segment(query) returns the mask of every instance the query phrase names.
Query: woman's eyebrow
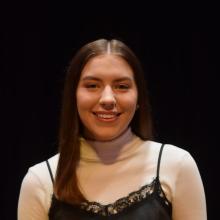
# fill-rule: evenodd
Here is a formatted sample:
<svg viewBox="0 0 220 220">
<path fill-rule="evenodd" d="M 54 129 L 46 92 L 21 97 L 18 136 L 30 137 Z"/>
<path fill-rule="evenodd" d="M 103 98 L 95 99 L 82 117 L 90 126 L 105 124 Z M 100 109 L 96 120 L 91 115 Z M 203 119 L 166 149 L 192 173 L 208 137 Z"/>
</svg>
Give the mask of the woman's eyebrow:
<svg viewBox="0 0 220 220">
<path fill-rule="evenodd" d="M 133 78 L 131 77 L 123 77 L 113 80 L 114 82 L 127 81 L 133 81 Z"/>
<path fill-rule="evenodd" d="M 101 81 L 101 79 L 93 76 L 86 76 L 82 78 L 83 81 L 88 80 L 90 80 Z"/>
</svg>

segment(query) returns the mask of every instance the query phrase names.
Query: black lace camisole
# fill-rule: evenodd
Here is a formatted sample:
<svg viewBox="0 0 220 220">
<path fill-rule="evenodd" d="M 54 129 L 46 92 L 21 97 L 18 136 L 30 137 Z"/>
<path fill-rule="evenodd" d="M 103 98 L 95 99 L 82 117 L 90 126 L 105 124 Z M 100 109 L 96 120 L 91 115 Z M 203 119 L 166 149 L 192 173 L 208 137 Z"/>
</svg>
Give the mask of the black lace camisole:
<svg viewBox="0 0 220 220">
<path fill-rule="evenodd" d="M 164 145 L 162 145 L 160 151 L 158 159 L 156 175 L 155 179 L 151 183 L 146 185 L 142 187 L 137 191 L 132 192 L 127 196 L 117 200 L 116 202 L 107 205 L 103 205 L 97 202 L 91 202 L 87 201 L 82 203 L 78 205 L 74 205 L 63 202 L 58 200 L 53 194 L 51 204 L 48 215 L 49 215 L 49 220 L 171 220 L 172 205 L 167 199 L 163 190 L 162 189 L 159 178 L 159 173 L 161 157 Z M 51 178 L 54 184 L 54 180 L 49 163 L 50 162 L 46 161 Z"/>
</svg>

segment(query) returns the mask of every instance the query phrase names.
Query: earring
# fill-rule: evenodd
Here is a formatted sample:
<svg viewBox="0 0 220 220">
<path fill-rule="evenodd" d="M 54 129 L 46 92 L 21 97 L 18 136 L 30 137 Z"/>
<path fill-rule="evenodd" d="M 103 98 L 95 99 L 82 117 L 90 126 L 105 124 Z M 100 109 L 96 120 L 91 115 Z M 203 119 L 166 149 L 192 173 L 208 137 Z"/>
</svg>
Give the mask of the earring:
<svg viewBox="0 0 220 220">
<path fill-rule="evenodd" d="M 140 109 L 139 108 L 139 104 L 136 105 L 136 110 Z"/>
</svg>

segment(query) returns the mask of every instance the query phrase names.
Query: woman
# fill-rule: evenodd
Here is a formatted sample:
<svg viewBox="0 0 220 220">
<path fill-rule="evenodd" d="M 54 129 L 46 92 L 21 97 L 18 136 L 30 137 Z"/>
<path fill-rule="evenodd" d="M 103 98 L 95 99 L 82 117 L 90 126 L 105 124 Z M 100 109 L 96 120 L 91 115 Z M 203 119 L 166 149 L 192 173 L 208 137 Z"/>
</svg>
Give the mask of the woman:
<svg viewBox="0 0 220 220">
<path fill-rule="evenodd" d="M 18 220 L 67 220 L 71 219 L 84 220 L 96 219 L 133 220 L 137 219 L 162 220 L 170 219 L 177 220 L 206 220 L 206 207 L 205 196 L 202 181 L 196 163 L 188 152 L 173 145 L 165 145 L 152 141 L 152 129 L 149 102 L 144 81 L 144 75 L 140 63 L 132 51 L 122 41 L 100 39 L 83 46 L 71 61 L 67 75 L 64 89 L 59 141 L 59 153 L 45 162 L 40 163 L 30 168 L 23 181 L 20 193 L 18 209 Z"/>
</svg>

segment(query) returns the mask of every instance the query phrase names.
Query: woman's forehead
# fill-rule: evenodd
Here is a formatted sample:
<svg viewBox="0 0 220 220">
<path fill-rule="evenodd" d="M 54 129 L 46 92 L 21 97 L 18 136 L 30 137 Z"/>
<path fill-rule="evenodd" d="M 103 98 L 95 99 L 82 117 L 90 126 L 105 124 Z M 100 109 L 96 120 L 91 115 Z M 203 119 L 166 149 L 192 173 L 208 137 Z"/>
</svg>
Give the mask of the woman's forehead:
<svg viewBox="0 0 220 220">
<path fill-rule="evenodd" d="M 133 79 L 133 71 L 131 67 L 127 62 L 126 60 L 119 56 L 110 54 L 104 54 L 106 55 L 101 55 L 91 58 L 86 64 L 83 69 L 81 73 L 81 78 L 90 77 L 97 77 L 99 78 L 106 77 L 125 78 L 129 78 Z"/>
</svg>

